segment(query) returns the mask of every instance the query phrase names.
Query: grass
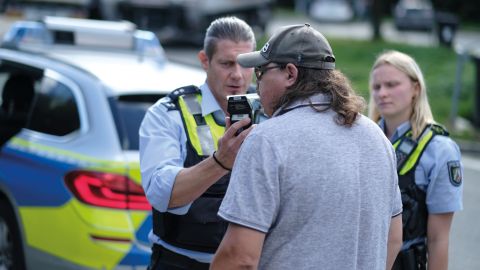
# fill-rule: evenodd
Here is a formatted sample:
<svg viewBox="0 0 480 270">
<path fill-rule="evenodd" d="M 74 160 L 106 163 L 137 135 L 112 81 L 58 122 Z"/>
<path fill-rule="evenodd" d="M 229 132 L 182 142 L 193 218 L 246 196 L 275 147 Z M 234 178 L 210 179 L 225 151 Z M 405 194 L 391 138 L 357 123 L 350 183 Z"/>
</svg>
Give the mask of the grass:
<svg viewBox="0 0 480 270">
<path fill-rule="evenodd" d="M 349 77 L 355 90 L 366 99 L 368 100 L 369 96 L 368 91 L 368 82 L 370 70 L 376 56 L 384 50 L 393 49 L 401 51 L 414 57 L 422 70 L 427 84 L 429 100 L 434 116 L 438 122 L 448 126 L 448 122 L 451 111 L 452 103 L 452 95 L 455 85 L 458 56 L 454 51 L 448 48 L 438 47 L 439 48 L 411 46 L 403 44 L 389 43 L 381 41 L 376 42 L 364 41 L 341 40 L 331 39 L 330 42 L 337 60 L 337 68 Z M 476 84 L 475 71 L 475 64 L 470 59 L 463 67 L 463 73 L 461 77 L 461 89 L 458 107 L 459 108 L 458 115 L 472 121 L 474 112 L 474 96 Z"/>
<path fill-rule="evenodd" d="M 457 132 L 450 127 L 449 123 L 452 105 L 452 95 L 455 86 L 458 61 L 458 56 L 452 49 L 443 47 L 425 47 L 379 41 L 365 41 L 334 39 L 329 38 L 332 47 L 337 60 L 337 68 L 347 75 L 356 91 L 368 101 L 369 96 L 368 89 L 368 80 L 371 67 L 377 55 L 385 50 L 394 49 L 408 54 L 415 58 L 425 77 L 430 104 L 436 121 L 448 127 L 455 137 L 480 140 L 480 134 L 479 130 Z M 480 104 L 475 104 L 475 94 L 477 83 L 480 84 L 480 78 L 476 79 L 476 68 L 474 63 L 471 59 L 465 62 L 460 80 L 461 86 L 457 115 L 468 120 L 473 123 L 475 105 L 480 106 Z M 282 9 L 276 9 L 276 15 L 286 17 L 299 15 L 290 10 Z M 478 29 L 479 24 L 463 24 L 462 27 Z M 262 47 L 266 39 L 264 36 L 257 44 Z M 478 67 L 480 70 L 480 61 Z"/>
<path fill-rule="evenodd" d="M 350 80 L 354 89 L 368 101 L 369 97 L 368 81 L 371 67 L 377 55 L 386 50 L 394 49 L 409 54 L 416 60 L 423 72 L 427 86 L 427 91 L 431 107 L 436 121 L 450 128 L 451 133 L 454 137 L 466 139 L 480 139 L 479 133 L 474 130 L 470 131 L 453 131 L 449 124 L 449 120 L 452 106 L 452 94 L 454 90 L 456 78 L 456 73 L 458 62 L 458 56 L 451 48 L 437 47 L 423 47 L 380 41 L 364 41 L 333 39 L 328 39 L 331 45 L 337 60 L 336 65 L 337 69 L 341 70 Z M 460 79 L 461 85 L 461 89 L 458 106 L 458 116 L 466 119 L 473 123 L 474 114 L 476 83 L 477 85 L 475 63 L 471 60 L 466 61 L 463 67 L 463 73 Z M 264 44 L 265 40 L 259 41 L 259 46 Z"/>
</svg>

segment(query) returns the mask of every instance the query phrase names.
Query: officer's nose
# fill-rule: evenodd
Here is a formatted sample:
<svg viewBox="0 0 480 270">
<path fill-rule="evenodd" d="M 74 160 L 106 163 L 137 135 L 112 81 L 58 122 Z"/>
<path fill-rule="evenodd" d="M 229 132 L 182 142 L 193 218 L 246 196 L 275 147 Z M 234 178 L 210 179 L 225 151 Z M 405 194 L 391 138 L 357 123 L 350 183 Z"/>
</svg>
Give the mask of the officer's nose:
<svg viewBox="0 0 480 270">
<path fill-rule="evenodd" d="M 232 68 L 231 74 L 229 75 L 233 78 L 232 79 L 238 80 L 242 78 L 242 73 L 243 75 L 244 68 L 239 65 L 240 64 L 235 64 Z"/>
</svg>

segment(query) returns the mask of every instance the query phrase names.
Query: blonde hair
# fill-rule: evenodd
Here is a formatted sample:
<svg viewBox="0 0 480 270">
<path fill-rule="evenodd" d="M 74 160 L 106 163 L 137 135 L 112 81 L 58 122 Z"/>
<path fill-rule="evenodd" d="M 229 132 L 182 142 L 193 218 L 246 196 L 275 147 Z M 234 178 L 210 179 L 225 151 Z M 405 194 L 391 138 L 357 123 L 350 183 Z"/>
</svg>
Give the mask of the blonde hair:
<svg viewBox="0 0 480 270">
<path fill-rule="evenodd" d="M 377 58 L 370 72 L 369 84 L 370 92 L 370 97 L 368 109 L 368 114 L 371 119 L 375 121 L 380 120 L 381 116 L 376 106 L 371 93 L 373 88 L 372 75 L 373 71 L 380 66 L 386 64 L 391 65 L 408 76 L 413 82 L 417 82 L 419 85 L 419 94 L 414 98 L 412 106 L 412 113 L 409 120 L 412 128 L 413 138 L 417 138 L 427 124 L 435 122 L 429 105 L 425 81 L 422 73 L 416 61 L 410 56 L 401 52 L 392 50 L 381 53 Z"/>
</svg>

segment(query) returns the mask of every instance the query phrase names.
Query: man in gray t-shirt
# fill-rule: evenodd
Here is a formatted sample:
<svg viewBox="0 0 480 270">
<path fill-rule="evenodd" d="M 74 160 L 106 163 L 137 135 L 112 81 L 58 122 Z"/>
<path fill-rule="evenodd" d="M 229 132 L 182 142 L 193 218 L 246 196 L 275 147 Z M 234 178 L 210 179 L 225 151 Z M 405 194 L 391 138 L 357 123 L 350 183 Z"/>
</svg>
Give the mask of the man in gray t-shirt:
<svg viewBox="0 0 480 270">
<path fill-rule="evenodd" d="M 211 269 L 242 269 L 247 268 L 274 269 L 384 269 L 391 266 L 401 245 L 401 216 L 402 206 L 397 180 L 395 156 L 392 146 L 375 123 L 360 114 L 364 104 L 363 99 L 356 95 L 343 74 L 335 70 L 335 59 L 327 40 L 317 31 L 307 25 L 297 25 L 284 28 L 269 39 L 261 51 L 238 55 L 238 63 L 245 67 L 255 67 L 259 94 L 266 113 L 273 118 L 255 127 L 244 142 L 236 159 L 227 193 L 219 211 L 219 216 L 229 222 L 229 228 L 214 258 Z"/>
</svg>

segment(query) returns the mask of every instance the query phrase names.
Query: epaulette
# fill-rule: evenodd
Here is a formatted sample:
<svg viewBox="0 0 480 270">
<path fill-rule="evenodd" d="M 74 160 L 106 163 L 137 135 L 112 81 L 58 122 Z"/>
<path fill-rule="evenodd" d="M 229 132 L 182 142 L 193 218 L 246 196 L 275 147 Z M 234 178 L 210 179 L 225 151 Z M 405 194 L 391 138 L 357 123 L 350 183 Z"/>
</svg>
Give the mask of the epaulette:
<svg viewBox="0 0 480 270">
<path fill-rule="evenodd" d="M 199 88 L 198 87 L 193 85 L 188 85 L 190 86 L 186 86 L 178 88 L 174 90 L 169 94 L 167 95 L 168 99 L 161 103 L 166 107 L 168 111 L 177 109 L 178 98 L 183 95 L 190 94 L 197 94 L 201 92 Z"/>
<path fill-rule="evenodd" d="M 441 125 L 432 123 L 428 125 L 432 131 L 433 131 L 435 135 L 449 136 L 449 132 L 446 129 L 446 128 Z"/>
</svg>

